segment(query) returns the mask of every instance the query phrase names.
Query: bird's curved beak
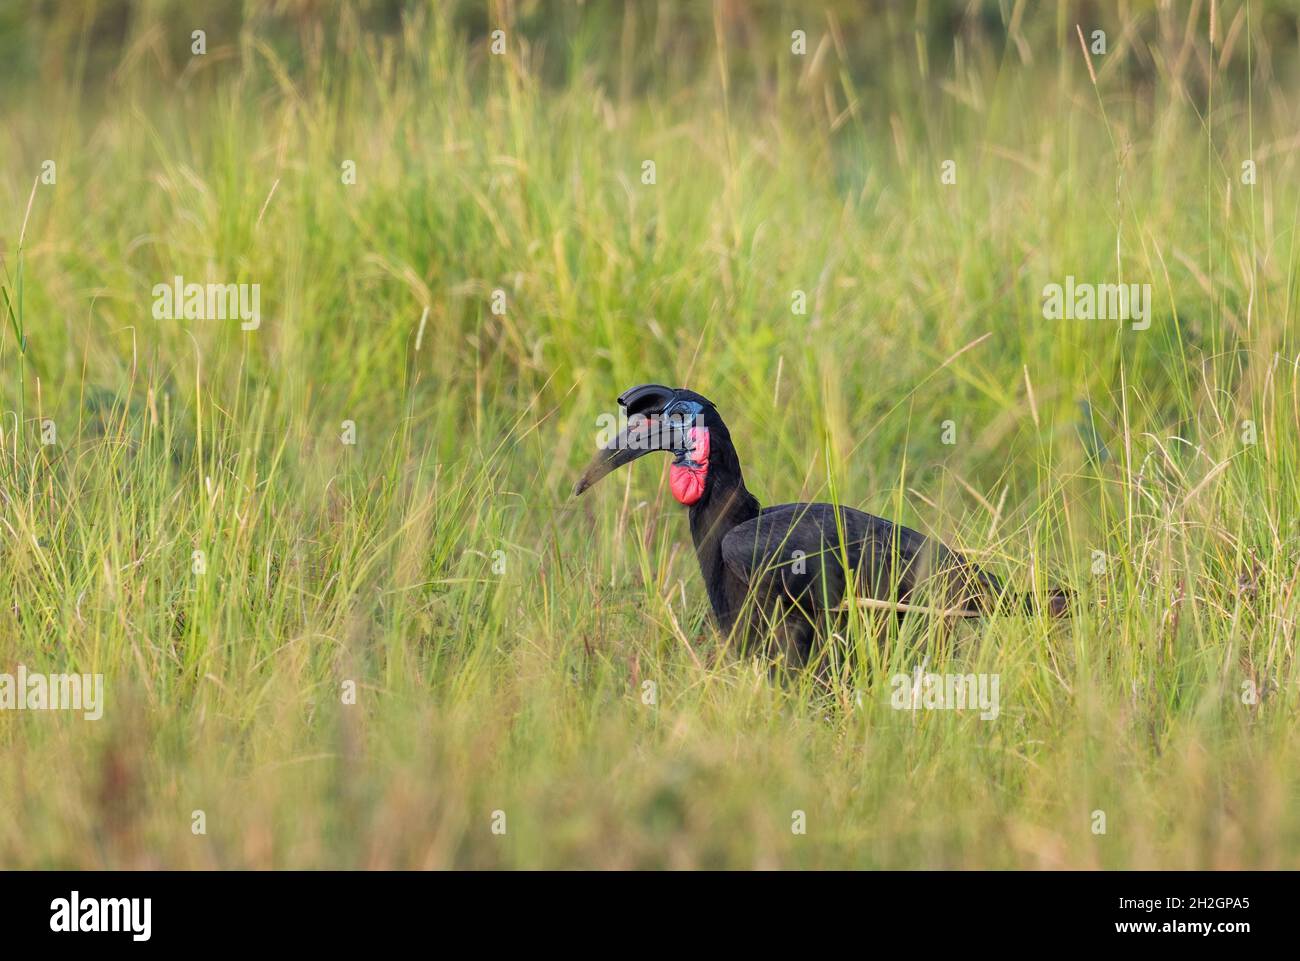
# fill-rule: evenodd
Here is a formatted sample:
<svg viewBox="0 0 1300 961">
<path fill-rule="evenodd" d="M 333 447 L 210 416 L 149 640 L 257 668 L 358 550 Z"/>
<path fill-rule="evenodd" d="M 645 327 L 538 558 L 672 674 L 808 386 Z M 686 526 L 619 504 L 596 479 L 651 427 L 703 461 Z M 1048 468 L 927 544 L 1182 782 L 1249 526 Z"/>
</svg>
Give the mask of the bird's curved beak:
<svg viewBox="0 0 1300 961">
<path fill-rule="evenodd" d="M 654 420 L 642 419 L 623 430 L 608 444 L 599 450 L 575 484 L 574 497 L 578 496 L 611 472 L 655 450 L 666 449 L 662 443 Z"/>
</svg>

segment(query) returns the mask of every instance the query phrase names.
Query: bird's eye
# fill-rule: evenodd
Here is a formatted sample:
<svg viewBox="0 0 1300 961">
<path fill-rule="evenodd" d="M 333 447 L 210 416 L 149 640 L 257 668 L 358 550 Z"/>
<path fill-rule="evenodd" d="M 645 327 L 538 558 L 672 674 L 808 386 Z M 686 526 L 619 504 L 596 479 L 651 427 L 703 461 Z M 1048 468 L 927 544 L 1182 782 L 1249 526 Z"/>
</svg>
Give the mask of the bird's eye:
<svg viewBox="0 0 1300 961">
<path fill-rule="evenodd" d="M 696 416 L 696 408 L 688 402 L 677 402 L 669 406 L 664 412 L 664 416 L 668 422 L 679 428 L 689 426 Z"/>
</svg>

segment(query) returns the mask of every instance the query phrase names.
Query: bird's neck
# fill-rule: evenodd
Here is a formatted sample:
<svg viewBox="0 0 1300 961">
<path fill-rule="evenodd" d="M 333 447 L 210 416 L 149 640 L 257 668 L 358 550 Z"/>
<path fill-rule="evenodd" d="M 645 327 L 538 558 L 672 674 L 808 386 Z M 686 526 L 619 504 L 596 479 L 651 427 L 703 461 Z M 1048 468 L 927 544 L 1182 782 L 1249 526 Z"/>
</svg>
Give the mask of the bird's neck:
<svg viewBox="0 0 1300 961">
<path fill-rule="evenodd" d="M 715 465 L 704 495 L 690 508 L 690 527 L 705 586 L 717 621 L 722 631 L 729 631 L 733 625 L 740 600 L 736 591 L 728 589 L 727 576 L 722 554 L 722 540 L 734 527 L 757 516 L 760 510 L 759 501 L 746 488 L 737 462 L 731 470 L 732 465 Z"/>
</svg>

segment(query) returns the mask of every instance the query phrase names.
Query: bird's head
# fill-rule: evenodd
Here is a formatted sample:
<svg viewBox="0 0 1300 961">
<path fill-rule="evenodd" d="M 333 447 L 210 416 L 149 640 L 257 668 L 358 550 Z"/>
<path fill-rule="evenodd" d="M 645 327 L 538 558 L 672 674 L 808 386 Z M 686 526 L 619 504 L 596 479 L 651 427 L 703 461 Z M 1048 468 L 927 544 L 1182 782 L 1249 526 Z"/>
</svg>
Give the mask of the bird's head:
<svg viewBox="0 0 1300 961">
<path fill-rule="evenodd" d="M 726 431 L 712 402 L 691 390 L 654 384 L 632 387 L 619 396 L 618 402 L 627 415 L 627 426 L 598 451 L 575 485 L 574 496 L 579 495 L 609 473 L 653 451 L 671 453 L 670 484 L 674 496 L 685 505 L 695 504 L 704 494 L 709 482 L 711 447 Z"/>
</svg>

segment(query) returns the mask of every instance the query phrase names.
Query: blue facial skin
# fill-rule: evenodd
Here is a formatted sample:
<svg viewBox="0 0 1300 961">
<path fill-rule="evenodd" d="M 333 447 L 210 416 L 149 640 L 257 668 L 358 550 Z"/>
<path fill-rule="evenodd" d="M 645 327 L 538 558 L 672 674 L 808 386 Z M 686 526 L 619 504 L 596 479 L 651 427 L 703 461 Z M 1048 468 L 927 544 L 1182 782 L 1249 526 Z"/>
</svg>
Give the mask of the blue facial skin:
<svg viewBox="0 0 1300 961">
<path fill-rule="evenodd" d="M 689 400 L 677 400 L 670 403 L 664 410 L 662 416 L 666 421 L 671 439 L 670 448 L 674 455 L 673 463 L 679 465 L 684 464 L 695 466 L 686 458 L 692 446 L 688 431 L 693 427 L 702 425 L 703 404 Z"/>
</svg>

